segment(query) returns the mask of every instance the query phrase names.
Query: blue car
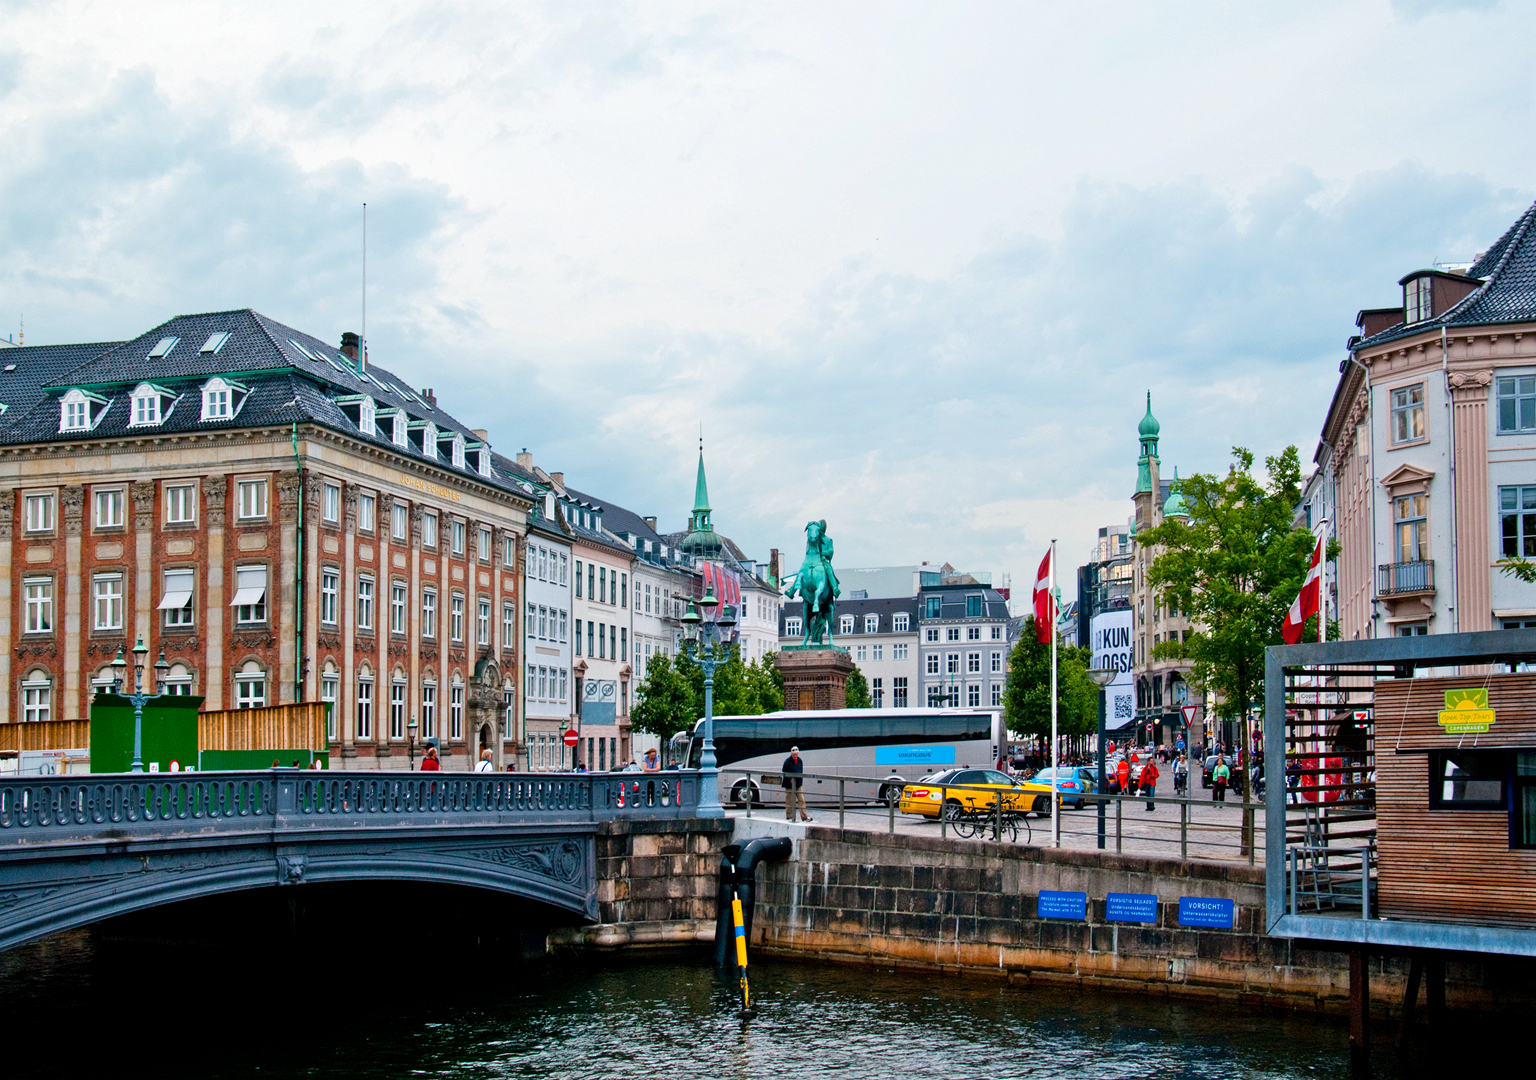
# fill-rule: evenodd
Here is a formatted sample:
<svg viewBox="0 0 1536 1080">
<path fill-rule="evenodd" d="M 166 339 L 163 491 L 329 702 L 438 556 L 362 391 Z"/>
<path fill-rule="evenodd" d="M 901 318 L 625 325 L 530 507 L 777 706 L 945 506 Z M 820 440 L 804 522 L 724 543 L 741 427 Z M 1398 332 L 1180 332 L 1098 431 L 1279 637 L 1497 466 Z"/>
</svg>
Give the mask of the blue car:
<svg viewBox="0 0 1536 1080">
<path fill-rule="evenodd" d="M 1082 809 L 1085 804 L 1084 797 L 1093 795 L 1095 787 L 1095 774 L 1093 769 L 1085 767 L 1061 767 L 1059 779 L 1056 770 L 1052 768 L 1041 769 L 1032 779 L 1033 783 L 1052 784 L 1060 794 L 1063 806 L 1070 804 L 1074 809 Z"/>
</svg>

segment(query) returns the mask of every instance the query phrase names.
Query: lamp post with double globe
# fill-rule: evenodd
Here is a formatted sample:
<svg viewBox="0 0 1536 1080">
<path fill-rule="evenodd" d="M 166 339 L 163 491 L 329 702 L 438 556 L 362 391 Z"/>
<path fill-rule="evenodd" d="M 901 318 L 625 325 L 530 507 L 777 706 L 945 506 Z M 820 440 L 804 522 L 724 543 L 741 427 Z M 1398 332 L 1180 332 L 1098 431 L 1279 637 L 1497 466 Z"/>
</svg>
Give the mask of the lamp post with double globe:
<svg viewBox="0 0 1536 1080">
<path fill-rule="evenodd" d="M 164 690 L 165 680 L 169 667 L 162 648 L 158 661 L 154 664 L 156 693 L 148 694 L 143 693 L 143 682 L 145 663 L 149 650 L 140 637 L 132 651 L 134 658 L 134 692 L 127 697 L 134 708 L 134 737 L 133 754 L 130 771 L 136 773 L 144 772 L 142 757 L 142 726 L 144 705 L 149 701 L 165 696 Z M 123 695 L 127 664 L 121 647 L 112 663 L 115 694 Z"/>
<path fill-rule="evenodd" d="M 1117 671 L 1105 668 L 1089 668 L 1087 673 L 1091 681 L 1098 687 L 1097 732 L 1097 766 L 1096 793 L 1102 796 L 1106 786 L 1106 767 L 1105 754 L 1106 732 L 1106 687 L 1115 680 Z M 1097 845 L 1101 850 L 1105 847 L 1106 819 L 1106 806 L 1102 798 L 1098 800 Z"/>
<path fill-rule="evenodd" d="M 698 662 L 703 670 L 705 699 L 704 732 L 700 765 L 700 794 L 696 812 L 698 817 L 724 817 L 724 809 L 719 799 L 718 784 L 718 770 L 713 739 L 713 693 L 714 677 L 717 667 L 728 660 L 728 649 L 723 636 L 729 634 L 737 623 L 732 605 L 726 605 L 715 619 L 718 602 L 710 587 L 697 604 L 705 610 L 702 617 L 691 599 L 682 621 L 684 629 L 683 648 L 689 659 Z"/>
</svg>

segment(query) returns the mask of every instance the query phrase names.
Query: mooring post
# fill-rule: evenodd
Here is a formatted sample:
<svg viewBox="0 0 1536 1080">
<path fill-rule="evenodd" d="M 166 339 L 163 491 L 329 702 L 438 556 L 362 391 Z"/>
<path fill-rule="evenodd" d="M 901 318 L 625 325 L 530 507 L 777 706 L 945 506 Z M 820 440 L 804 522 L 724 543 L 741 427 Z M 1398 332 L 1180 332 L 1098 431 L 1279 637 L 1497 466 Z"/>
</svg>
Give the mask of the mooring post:
<svg viewBox="0 0 1536 1080">
<path fill-rule="evenodd" d="M 895 826 L 896 802 L 888 799 L 889 823 L 889 833 L 894 834 Z"/>
<path fill-rule="evenodd" d="M 1369 1014 L 1370 1006 L 1368 956 L 1363 950 L 1351 952 L 1349 958 L 1350 1053 L 1353 1066 L 1358 1069 L 1369 1069 Z"/>
</svg>

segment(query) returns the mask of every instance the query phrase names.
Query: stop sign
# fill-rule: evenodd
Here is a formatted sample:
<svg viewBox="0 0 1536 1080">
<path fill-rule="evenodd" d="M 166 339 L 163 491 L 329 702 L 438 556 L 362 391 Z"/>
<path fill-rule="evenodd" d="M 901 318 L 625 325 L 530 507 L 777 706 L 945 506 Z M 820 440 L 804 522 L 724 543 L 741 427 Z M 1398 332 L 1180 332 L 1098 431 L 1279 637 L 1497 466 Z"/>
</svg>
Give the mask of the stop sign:
<svg viewBox="0 0 1536 1080">
<path fill-rule="evenodd" d="M 574 748 L 579 744 L 580 737 L 577 731 L 573 730 L 567 730 L 563 736 L 563 741 L 565 746 Z"/>
</svg>

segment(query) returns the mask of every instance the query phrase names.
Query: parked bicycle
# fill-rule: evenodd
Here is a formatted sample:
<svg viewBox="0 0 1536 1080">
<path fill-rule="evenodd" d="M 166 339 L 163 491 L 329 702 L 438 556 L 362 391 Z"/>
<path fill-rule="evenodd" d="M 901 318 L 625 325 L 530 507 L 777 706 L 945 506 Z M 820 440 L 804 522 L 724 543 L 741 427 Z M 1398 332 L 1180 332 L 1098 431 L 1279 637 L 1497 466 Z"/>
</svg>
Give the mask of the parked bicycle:
<svg viewBox="0 0 1536 1080">
<path fill-rule="evenodd" d="M 1025 844 L 1032 843 L 1032 831 L 1027 812 L 1015 810 L 1003 809 L 1000 815 L 995 805 L 992 809 L 958 809 L 950 815 L 949 823 L 957 837 L 1016 843 L 1022 830 Z"/>
</svg>

